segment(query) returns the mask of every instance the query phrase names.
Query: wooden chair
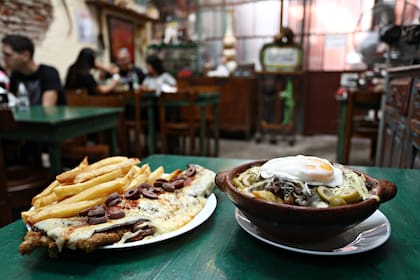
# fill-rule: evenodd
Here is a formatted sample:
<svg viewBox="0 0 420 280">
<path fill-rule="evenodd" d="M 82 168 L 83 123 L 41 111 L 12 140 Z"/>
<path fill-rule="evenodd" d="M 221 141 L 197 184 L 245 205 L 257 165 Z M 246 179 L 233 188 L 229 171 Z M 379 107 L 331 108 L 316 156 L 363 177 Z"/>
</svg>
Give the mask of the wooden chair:
<svg viewBox="0 0 420 280">
<path fill-rule="evenodd" d="M 189 154 L 195 154 L 195 137 L 199 127 L 195 119 L 196 105 L 196 101 L 198 97 L 197 93 L 190 91 L 179 91 L 176 93 L 170 93 L 162 92 L 158 102 L 159 106 L 160 131 L 161 147 L 161 152 L 166 153 L 171 152 L 176 153 L 180 151 Z M 176 151 L 169 151 L 168 136 L 177 137 L 171 139 L 171 144 Z M 188 139 L 189 148 L 186 152 L 186 139 Z M 184 113 L 181 117 L 181 109 L 184 109 Z"/>
<path fill-rule="evenodd" d="M 49 170 L 41 167 L 22 165 L 11 165 L 7 166 L 4 161 L 4 155 L 2 146 L 0 142 L 0 222 L 0 226 L 5 225 L 19 218 L 19 212 L 30 208 L 32 198 L 50 183 L 52 179 L 52 177 Z M 0 131 L 12 130 L 15 126 L 15 123 L 12 112 L 7 108 L 0 108 Z"/>
<path fill-rule="evenodd" d="M 219 98 L 218 97 L 218 102 L 212 104 L 206 107 L 205 115 L 206 123 L 206 146 L 207 156 L 218 156 L 219 146 L 219 129 L 218 125 L 220 96 L 221 90 L 220 86 L 212 85 L 190 85 L 181 89 L 195 92 L 198 94 L 206 93 L 207 94 L 217 94 Z M 201 109 L 197 106 L 194 111 L 194 118 L 196 122 L 200 123 L 201 119 Z M 183 115 L 189 115 L 185 108 L 183 111 Z M 213 140 L 213 149 L 211 149 L 211 140 Z"/>
<path fill-rule="evenodd" d="M 80 137 L 63 143 L 62 148 L 62 160 L 72 165 L 81 161 L 86 155 L 91 163 L 109 156 L 109 146 L 106 144 L 102 144 L 101 134 L 99 134 L 98 143 L 92 145 L 88 143 L 87 136 Z M 124 97 L 121 95 L 104 95 L 92 96 L 88 95 L 86 90 L 66 90 L 65 94 L 68 107 L 69 106 L 92 107 L 124 107 Z M 124 112 L 122 113 L 120 118 L 119 133 L 119 146 L 121 154 L 127 154 L 128 147 L 127 146 L 125 122 Z"/>
<path fill-rule="evenodd" d="M 127 153 L 131 152 L 130 151 L 130 131 L 133 130 L 134 132 L 134 148 L 136 156 L 140 158 L 142 154 L 142 142 L 141 137 L 145 121 L 142 120 L 142 109 L 141 99 L 143 92 L 139 91 L 128 90 L 126 91 L 121 91 L 113 93 L 113 95 L 119 95 L 124 98 L 125 108 L 124 123 L 126 135 L 125 136 L 127 140 Z"/>
<path fill-rule="evenodd" d="M 343 148 L 343 157 L 342 164 L 348 164 L 349 160 L 351 141 L 351 137 L 357 137 L 370 138 L 371 144 L 371 148 L 370 159 L 373 161 L 375 157 L 379 125 L 378 111 L 380 110 L 381 102 L 382 92 L 353 91 L 348 94 L 345 128 Z M 373 118 L 368 117 L 366 113 L 370 110 L 374 110 L 374 114 Z"/>
</svg>

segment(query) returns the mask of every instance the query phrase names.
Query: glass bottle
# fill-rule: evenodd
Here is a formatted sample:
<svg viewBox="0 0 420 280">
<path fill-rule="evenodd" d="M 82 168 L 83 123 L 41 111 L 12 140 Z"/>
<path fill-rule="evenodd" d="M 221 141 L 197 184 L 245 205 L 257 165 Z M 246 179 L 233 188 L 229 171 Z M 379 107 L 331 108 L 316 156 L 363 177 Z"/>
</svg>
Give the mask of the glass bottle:
<svg viewBox="0 0 420 280">
<path fill-rule="evenodd" d="M 17 107 L 22 109 L 26 109 L 29 108 L 30 105 L 29 94 L 23 82 L 19 83 L 18 88 L 17 94 L 18 102 Z"/>
</svg>

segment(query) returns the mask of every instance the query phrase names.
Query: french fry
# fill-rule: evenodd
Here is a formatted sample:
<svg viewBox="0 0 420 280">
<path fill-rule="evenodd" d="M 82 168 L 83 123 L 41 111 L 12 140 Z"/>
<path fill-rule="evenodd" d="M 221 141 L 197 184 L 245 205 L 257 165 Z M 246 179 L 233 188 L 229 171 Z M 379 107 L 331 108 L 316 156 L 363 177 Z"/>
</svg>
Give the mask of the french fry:
<svg viewBox="0 0 420 280">
<path fill-rule="evenodd" d="M 75 195 L 61 201 L 57 204 L 70 204 L 81 201 L 88 200 L 93 200 L 99 197 L 107 196 L 113 192 L 117 192 L 121 193 L 123 188 L 127 182 L 127 178 L 117 178 L 117 179 L 110 181 L 105 182 L 94 186 L 79 193 Z"/>
<path fill-rule="evenodd" d="M 33 205 L 35 209 L 41 208 L 47 205 L 49 205 L 57 201 L 57 197 L 55 193 L 53 192 L 46 196 L 38 198 L 38 199 L 34 201 Z"/>
<path fill-rule="evenodd" d="M 32 205 L 34 205 L 36 203 L 36 199 L 37 200 L 48 195 L 52 193 L 55 188 L 60 185 L 59 181 L 58 180 L 54 180 L 53 182 L 40 193 L 33 197 L 32 201 Z"/>
<path fill-rule="evenodd" d="M 150 175 L 151 173 L 151 169 L 149 165 L 147 164 L 146 164 L 141 167 L 141 168 L 145 174 Z"/>
<path fill-rule="evenodd" d="M 72 183 L 75 177 L 79 174 L 85 169 L 87 168 L 88 164 L 87 157 L 85 157 L 79 165 L 73 169 L 70 170 L 62 173 L 56 176 L 56 179 L 61 183 Z"/>
<path fill-rule="evenodd" d="M 161 178 L 164 172 L 164 168 L 161 166 L 157 168 L 148 176 L 147 183 L 151 185 L 153 185 L 153 184 L 157 179 Z"/>
<path fill-rule="evenodd" d="M 97 169 L 89 170 L 88 170 L 77 175 L 74 180 L 75 183 L 80 183 L 109 172 L 110 172 L 120 168 L 124 175 L 125 174 L 130 170 L 131 166 L 136 165 L 140 162 L 139 159 L 135 158 L 129 158 L 131 159 L 124 160 L 124 161 L 113 164 L 103 166 Z"/>
<path fill-rule="evenodd" d="M 74 203 L 68 204 L 64 204 L 60 203 L 51 205 L 33 213 L 27 217 L 26 221 L 30 224 L 33 225 L 38 222 L 44 220 L 52 218 L 63 218 L 72 217 L 76 215 L 80 212 L 84 210 L 88 209 L 103 202 L 107 197 L 101 197 L 96 199 L 90 200 L 79 201 Z"/>
<path fill-rule="evenodd" d="M 132 179 L 124 188 L 124 192 L 129 189 L 135 187 L 139 186 L 141 183 L 145 183 L 147 181 L 148 177 L 149 176 L 145 173 L 141 174 Z"/>
<path fill-rule="evenodd" d="M 122 162 L 128 159 L 128 157 L 122 156 L 112 156 L 114 157 L 109 157 L 98 161 L 88 166 L 88 170 L 91 170 L 100 168 L 105 166 Z"/>
<path fill-rule="evenodd" d="M 28 222 L 29 221 L 27 221 L 32 212 L 30 211 L 22 211 L 21 214 L 21 218 L 26 225 Z"/>
<path fill-rule="evenodd" d="M 133 165 L 135 166 L 132 166 L 125 176 L 128 180 L 130 180 L 138 174 L 141 169 L 137 165 Z"/>
<path fill-rule="evenodd" d="M 57 201 L 60 201 L 69 196 L 74 195 L 92 187 L 105 182 L 114 180 L 122 175 L 122 173 L 120 169 L 118 169 L 107 173 L 82 183 L 78 183 L 69 185 L 63 185 L 57 186 L 54 190 L 55 196 L 56 194 Z"/>
<path fill-rule="evenodd" d="M 140 167 L 138 168 L 140 168 L 139 171 L 140 174 L 145 173 L 151 174 L 149 173 L 151 172 L 149 164 L 144 164 Z"/>
</svg>

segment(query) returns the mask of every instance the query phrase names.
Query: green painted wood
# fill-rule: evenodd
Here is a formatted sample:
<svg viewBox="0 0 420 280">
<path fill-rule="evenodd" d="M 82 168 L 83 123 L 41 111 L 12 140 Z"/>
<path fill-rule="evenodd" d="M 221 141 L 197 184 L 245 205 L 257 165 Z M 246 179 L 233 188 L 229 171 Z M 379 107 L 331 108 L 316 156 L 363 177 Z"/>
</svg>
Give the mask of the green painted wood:
<svg viewBox="0 0 420 280">
<path fill-rule="evenodd" d="M 50 156 L 51 168 L 53 174 L 57 174 L 61 172 L 61 164 L 60 143 L 65 140 L 95 132 L 104 131 L 108 131 L 107 135 L 107 139 L 110 146 L 111 153 L 115 154 L 117 149 L 116 130 L 119 123 L 119 115 L 123 108 L 87 107 L 80 107 L 58 106 L 47 107 L 39 106 L 32 106 L 26 110 L 16 109 L 13 113 L 16 124 L 16 129 L 0 132 L 0 139 L 6 139 L 30 141 L 47 144 Z"/>
<path fill-rule="evenodd" d="M 17 249 L 25 233 L 25 226 L 19 221 L 0 229 L 0 270 L 2 279 L 168 279 L 344 279 L 416 279 L 420 273 L 420 217 L 417 210 L 420 200 L 420 170 L 389 169 L 370 167 L 358 167 L 359 170 L 366 172 L 372 176 L 384 178 L 396 182 L 398 186 L 398 194 L 394 199 L 382 205 L 379 209 L 389 218 L 392 228 L 391 238 L 383 245 L 371 251 L 356 255 L 328 257 L 307 255 L 291 252 L 270 246 L 255 239 L 242 230 L 236 222 L 234 216 L 234 206 L 224 194 L 217 190 L 215 191 L 218 201 L 217 209 L 210 219 L 196 229 L 181 236 L 158 244 L 125 250 L 98 251 L 88 255 L 82 253 L 68 252 L 57 260 L 49 259 L 45 250 L 39 250 L 28 256 L 21 256 Z M 182 168 L 189 163 L 196 163 L 217 171 L 230 168 L 247 161 L 231 159 L 158 155 L 142 159 L 142 163 L 149 163 L 153 169 L 161 165 L 169 172 L 177 168 Z"/>
<path fill-rule="evenodd" d="M 121 108 L 103 107 L 90 107 L 56 106 L 45 107 L 43 106 L 31 106 L 30 108 L 25 110 L 17 109 L 13 112 L 14 117 L 17 122 L 29 122 L 35 124 L 40 123 L 44 124 L 46 123 L 51 124 L 60 123 L 88 118 L 93 118 L 91 117 L 97 116 L 101 117 L 106 114 L 112 114 L 119 113 L 123 110 Z"/>
</svg>

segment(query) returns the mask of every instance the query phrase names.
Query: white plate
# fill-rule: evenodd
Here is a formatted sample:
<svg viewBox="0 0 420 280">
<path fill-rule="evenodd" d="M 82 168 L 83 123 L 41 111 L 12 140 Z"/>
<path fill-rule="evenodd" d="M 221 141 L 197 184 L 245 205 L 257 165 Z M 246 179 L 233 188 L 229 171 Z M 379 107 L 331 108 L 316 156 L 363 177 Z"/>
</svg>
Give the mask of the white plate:
<svg viewBox="0 0 420 280">
<path fill-rule="evenodd" d="M 214 193 L 209 196 L 205 205 L 201 211 L 188 223 L 182 227 L 172 232 L 167 233 L 153 237 L 137 241 L 124 243 L 119 244 L 119 243 L 103 246 L 97 249 L 110 249 L 131 248 L 159 242 L 178 236 L 192 230 L 200 225 L 208 219 L 212 214 L 216 208 L 217 200 Z"/>
<path fill-rule="evenodd" d="M 240 210 L 236 209 L 235 216 L 238 223 L 242 228 L 252 236 L 264 242 L 279 248 L 301 253 L 316 255 L 346 255 L 359 253 L 371 250 L 383 244 L 390 238 L 391 228 L 389 221 L 383 213 L 377 210 L 368 218 L 358 225 L 347 231 L 332 238 L 319 242 L 297 244 L 299 243 L 292 243 L 281 240 L 263 232 L 243 215 Z M 358 237 L 362 232 L 362 238 Z"/>
</svg>

